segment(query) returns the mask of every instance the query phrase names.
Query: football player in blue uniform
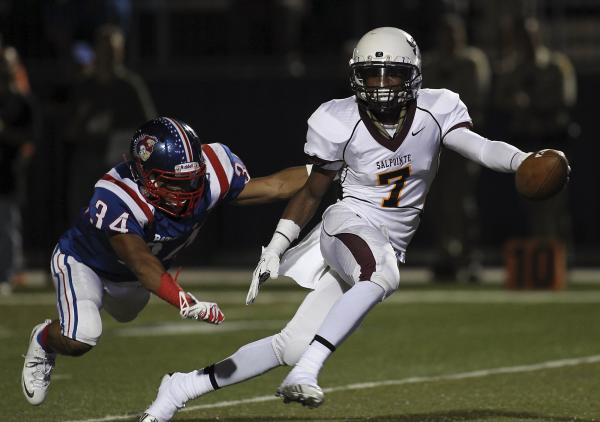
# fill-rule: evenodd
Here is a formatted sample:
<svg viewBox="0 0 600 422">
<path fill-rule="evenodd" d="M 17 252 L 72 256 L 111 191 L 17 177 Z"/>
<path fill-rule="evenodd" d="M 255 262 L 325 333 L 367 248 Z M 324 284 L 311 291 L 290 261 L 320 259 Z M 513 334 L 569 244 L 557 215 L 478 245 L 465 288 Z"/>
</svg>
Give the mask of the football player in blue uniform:
<svg viewBox="0 0 600 422">
<path fill-rule="evenodd" d="M 45 321 L 33 328 L 22 374 L 22 390 L 28 402 L 36 406 L 44 401 L 57 354 L 79 356 L 91 350 L 101 336 L 102 328 L 100 309 L 104 309 L 119 322 L 132 321 L 149 301 L 151 292 L 176 307 L 182 317 L 219 325 L 225 317 L 216 303 L 201 301 L 183 290 L 168 270 L 178 253 L 193 242 L 210 212 L 220 203 L 255 204 L 290 198 L 307 180 L 307 167 L 292 167 L 266 177 L 251 179 L 243 162 L 226 145 L 215 143 L 202 145 L 194 130 L 188 125 L 174 118 L 160 117 L 143 124 L 135 133 L 130 144 L 131 159 L 111 169 L 96 184 L 89 204 L 76 223 L 61 236 L 52 254 L 51 271 L 57 294 L 58 319 Z"/>
</svg>

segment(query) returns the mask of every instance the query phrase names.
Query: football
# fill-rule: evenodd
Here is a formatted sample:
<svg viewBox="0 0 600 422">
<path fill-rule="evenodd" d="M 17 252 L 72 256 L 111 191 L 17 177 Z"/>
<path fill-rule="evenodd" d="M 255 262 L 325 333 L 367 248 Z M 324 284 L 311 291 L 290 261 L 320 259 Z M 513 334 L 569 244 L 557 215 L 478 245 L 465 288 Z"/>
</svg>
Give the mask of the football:
<svg viewBox="0 0 600 422">
<path fill-rule="evenodd" d="M 547 199 L 558 193 L 564 187 L 568 180 L 570 169 L 568 161 L 565 156 L 561 151 L 551 149 L 547 149 L 533 153 L 522 162 L 517 171 L 515 177 L 516 188 L 519 194 L 530 200 L 542 200 Z"/>
</svg>

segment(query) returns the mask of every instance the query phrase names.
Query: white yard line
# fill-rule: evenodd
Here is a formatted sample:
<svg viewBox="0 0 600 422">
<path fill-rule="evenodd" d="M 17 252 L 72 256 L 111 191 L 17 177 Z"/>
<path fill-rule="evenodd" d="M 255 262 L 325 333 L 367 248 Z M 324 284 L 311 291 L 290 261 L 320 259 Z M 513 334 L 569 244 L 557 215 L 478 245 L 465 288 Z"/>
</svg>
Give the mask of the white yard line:
<svg viewBox="0 0 600 422">
<path fill-rule="evenodd" d="M 287 322 L 286 320 L 243 320 L 239 321 L 230 321 L 219 326 L 206 324 L 199 324 L 195 321 L 180 321 L 172 323 L 163 323 L 152 325 L 134 326 L 126 328 L 122 328 L 114 331 L 115 335 L 126 337 L 141 337 L 162 336 L 192 334 L 220 334 L 224 332 L 233 332 L 251 330 L 266 330 L 270 331 L 283 328 Z"/>
<path fill-rule="evenodd" d="M 524 365 L 486 369 L 460 373 L 433 376 L 411 377 L 402 379 L 350 384 L 341 386 L 323 389 L 326 393 L 342 391 L 371 389 L 392 385 L 399 385 L 458 380 L 474 378 L 481 378 L 494 375 L 529 372 L 548 369 L 552 369 L 600 362 L 600 355 L 595 355 L 584 357 L 549 361 L 528 365 Z M 204 404 L 185 407 L 179 412 L 185 412 L 206 409 L 232 407 L 233 406 L 271 401 L 280 399 L 272 395 L 267 396 L 259 396 L 246 399 L 223 401 L 210 404 Z M 132 419 L 139 417 L 139 413 L 132 413 L 123 415 L 110 415 L 99 418 L 68 421 L 69 422 L 108 422 Z"/>
</svg>

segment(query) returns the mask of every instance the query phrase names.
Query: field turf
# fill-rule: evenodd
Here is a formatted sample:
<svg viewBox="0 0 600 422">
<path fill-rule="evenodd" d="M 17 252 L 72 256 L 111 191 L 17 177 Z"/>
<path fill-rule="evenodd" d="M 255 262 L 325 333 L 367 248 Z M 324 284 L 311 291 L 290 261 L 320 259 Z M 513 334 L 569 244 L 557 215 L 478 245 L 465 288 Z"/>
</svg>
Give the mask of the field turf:
<svg viewBox="0 0 600 422">
<path fill-rule="evenodd" d="M 404 285 L 395 295 L 372 312 L 353 336 L 330 358 L 321 374 L 320 383 L 326 390 L 326 401 L 320 409 L 310 410 L 294 404 L 285 405 L 272 395 L 288 369 L 280 367 L 254 380 L 218 391 L 191 402 L 174 420 L 189 421 L 386 421 L 413 422 L 499 421 L 580 422 L 600 421 L 600 285 L 572 286 L 564 292 L 506 292 L 500 286 L 430 285 Z M 289 319 L 304 295 L 302 289 L 277 287 L 274 282 L 265 288 L 254 306 L 244 306 L 245 286 L 220 288 L 195 286 L 196 296 L 217 301 L 226 313 L 226 322 L 218 328 L 180 319 L 173 307 L 153 299 L 135 322 L 120 325 L 105 314 L 103 337 L 95 350 L 80 358 L 59 357 L 47 401 L 39 407 L 31 407 L 21 395 L 20 373 L 31 327 L 45 318 L 57 316 L 52 290 L 21 291 L 0 300 L 0 403 L 3 421 L 134 421 L 152 400 L 163 373 L 174 371 L 190 371 L 221 359 L 249 341 L 271 335 Z"/>
</svg>

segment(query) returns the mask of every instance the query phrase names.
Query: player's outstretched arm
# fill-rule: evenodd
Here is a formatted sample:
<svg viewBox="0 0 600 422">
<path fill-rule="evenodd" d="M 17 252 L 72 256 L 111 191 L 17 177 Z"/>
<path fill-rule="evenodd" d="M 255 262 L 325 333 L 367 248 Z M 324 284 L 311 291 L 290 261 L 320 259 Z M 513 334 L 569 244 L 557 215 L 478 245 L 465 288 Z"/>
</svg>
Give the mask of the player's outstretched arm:
<svg viewBox="0 0 600 422">
<path fill-rule="evenodd" d="M 166 270 L 160 261 L 153 255 L 143 239 L 139 235 L 129 234 L 117 234 L 110 237 L 110 242 L 117 255 L 134 274 L 144 287 L 180 310 L 181 318 L 198 319 L 211 323 L 218 324 L 224 320 L 224 316 L 217 304 L 210 302 L 200 302 L 192 295 L 183 291 L 176 281 Z"/>
<path fill-rule="evenodd" d="M 246 300 L 247 305 L 253 303 L 258 293 L 260 286 L 269 278 L 278 278 L 280 257 L 294 240 L 298 237 L 301 229 L 313 216 L 317 209 L 323 196 L 327 191 L 337 172 L 325 170 L 315 167 L 304 185 L 292 198 L 288 204 L 278 224 L 274 234 L 268 246 L 264 248 L 259 261 L 254 271 L 251 283 Z"/>
<path fill-rule="evenodd" d="M 477 163 L 496 171 L 510 173 L 515 172 L 523 161 L 530 153 L 524 152 L 514 146 L 504 142 L 489 140 L 466 128 L 458 128 L 447 133 L 443 140 L 444 145 L 465 157 Z"/>
<path fill-rule="evenodd" d="M 299 166 L 288 168 L 268 176 L 251 179 L 233 202 L 235 205 L 252 205 L 288 199 L 294 195 L 305 183 L 308 177 L 310 170 L 310 166 Z"/>
<path fill-rule="evenodd" d="M 166 271 L 161 262 L 152 254 L 144 240 L 140 236 L 133 234 L 117 234 L 110 237 L 110 242 L 116 254 L 135 275 L 140 283 L 147 289 L 155 293 L 159 290 L 161 277 Z"/>
</svg>

